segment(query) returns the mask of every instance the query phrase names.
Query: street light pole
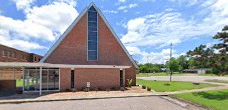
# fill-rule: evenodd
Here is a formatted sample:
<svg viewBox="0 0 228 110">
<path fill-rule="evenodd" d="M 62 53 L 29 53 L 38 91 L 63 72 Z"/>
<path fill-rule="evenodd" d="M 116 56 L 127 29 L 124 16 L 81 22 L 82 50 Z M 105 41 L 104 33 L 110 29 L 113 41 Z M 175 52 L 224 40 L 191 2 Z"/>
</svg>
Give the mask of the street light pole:
<svg viewBox="0 0 228 110">
<path fill-rule="evenodd" d="M 172 81 L 172 61 L 171 63 L 172 55 L 172 42 L 170 45 L 170 81 Z"/>
</svg>

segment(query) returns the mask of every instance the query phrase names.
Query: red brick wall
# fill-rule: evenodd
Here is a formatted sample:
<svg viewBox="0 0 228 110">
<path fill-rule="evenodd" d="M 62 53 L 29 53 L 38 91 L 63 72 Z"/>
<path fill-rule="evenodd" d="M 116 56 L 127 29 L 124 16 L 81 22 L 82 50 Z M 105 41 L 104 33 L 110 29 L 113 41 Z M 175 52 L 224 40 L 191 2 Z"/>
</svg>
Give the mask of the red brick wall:
<svg viewBox="0 0 228 110">
<path fill-rule="evenodd" d="M 116 40 L 106 24 L 105 23 L 99 15 L 98 20 L 98 61 L 87 61 L 87 14 L 85 14 L 79 21 L 69 34 L 65 38 L 60 44 L 50 55 L 45 62 L 52 63 L 62 64 L 62 63 L 66 64 L 70 64 L 91 65 L 122 65 L 131 66 L 132 68 L 126 71 L 126 78 L 128 78 L 133 79 L 134 85 L 135 83 L 135 76 L 136 70 L 134 66 L 130 60 L 127 55 Z"/>
<path fill-rule="evenodd" d="M 31 53 L 29 53 L 22 51 L 9 47 L 5 46 L 0 44 L 0 62 L 38 62 L 38 59 L 41 59 L 42 57 L 42 56 Z M 8 52 L 10 52 L 11 56 L 13 52 L 15 55 L 15 57 L 12 57 L 8 56 Z M 7 56 L 3 56 L 3 52 L 4 50 L 7 54 Z M 37 58 L 37 61 L 34 60 L 34 56 L 35 57 Z"/>
<path fill-rule="evenodd" d="M 92 89 L 96 88 L 105 90 L 106 89 L 113 89 L 111 88 L 119 89 L 120 85 L 120 79 L 119 72 L 121 70 L 117 69 L 82 69 L 77 68 L 76 70 L 75 68 L 75 86 L 77 90 L 81 90 L 86 87 L 87 82 L 90 82 L 91 89 Z"/>
<path fill-rule="evenodd" d="M 67 89 L 70 89 L 70 82 L 71 84 L 70 80 L 71 82 L 71 78 L 70 74 L 71 76 L 70 72 L 71 74 L 71 69 L 61 68 L 60 71 L 60 90 L 63 91 Z"/>
</svg>

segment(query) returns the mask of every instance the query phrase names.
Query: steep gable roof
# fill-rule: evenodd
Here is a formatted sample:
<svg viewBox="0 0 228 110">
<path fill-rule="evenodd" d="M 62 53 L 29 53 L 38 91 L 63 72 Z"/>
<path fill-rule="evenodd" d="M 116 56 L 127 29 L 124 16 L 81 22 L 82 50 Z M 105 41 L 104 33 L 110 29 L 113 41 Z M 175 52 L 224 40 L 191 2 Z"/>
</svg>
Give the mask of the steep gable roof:
<svg viewBox="0 0 228 110">
<path fill-rule="evenodd" d="M 99 10 L 93 2 L 91 3 L 90 4 L 90 5 L 82 11 L 82 12 L 73 22 L 67 29 L 60 37 L 55 43 L 48 51 L 45 55 L 41 60 L 42 61 L 39 61 L 43 63 L 51 54 L 58 46 L 61 42 L 69 33 L 73 28 L 79 21 L 82 17 L 83 16 L 87 13 L 88 9 L 92 6 L 94 6 L 94 7 L 97 11 L 98 13 L 102 18 L 108 27 L 111 31 L 115 38 L 118 42 L 119 44 L 127 55 L 135 67 L 136 68 L 138 68 L 137 64 L 135 62 L 131 56 L 128 52 L 127 50 L 120 40 L 117 35 L 112 28 L 106 19 L 103 14 L 100 10 L 100 8 Z"/>
</svg>

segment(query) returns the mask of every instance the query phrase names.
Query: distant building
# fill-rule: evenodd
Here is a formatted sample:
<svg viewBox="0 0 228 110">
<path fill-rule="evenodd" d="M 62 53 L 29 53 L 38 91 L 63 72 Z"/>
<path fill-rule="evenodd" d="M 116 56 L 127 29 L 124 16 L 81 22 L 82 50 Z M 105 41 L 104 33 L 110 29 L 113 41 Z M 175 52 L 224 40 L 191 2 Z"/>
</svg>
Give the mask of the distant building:
<svg viewBox="0 0 228 110">
<path fill-rule="evenodd" d="M 15 49 L 16 48 L 13 48 L 6 46 L 0 44 L 0 62 L 39 62 L 42 58 L 43 57 L 37 54 L 31 53 L 30 53 Z"/>
<path fill-rule="evenodd" d="M 187 69 L 183 70 L 183 73 L 198 73 L 196 74 L 205 73 L 212 73 L 212 69 L 208 68 L 202 68 L 198 69 Z"/>
</svg>

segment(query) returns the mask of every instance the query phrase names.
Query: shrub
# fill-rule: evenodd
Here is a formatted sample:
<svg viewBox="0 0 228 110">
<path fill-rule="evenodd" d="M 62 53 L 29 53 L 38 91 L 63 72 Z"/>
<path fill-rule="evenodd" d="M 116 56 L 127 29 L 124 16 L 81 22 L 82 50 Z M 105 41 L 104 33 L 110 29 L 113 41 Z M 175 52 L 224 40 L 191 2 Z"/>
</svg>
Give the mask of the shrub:
<svg viewBox="0 0 228 110">
<path fill-rule="evenodd" d="M 146 86 L 142 85 L 142 89 L 146 89 Z"/>
<path fill-rule="evenodd" d="M 106 89 L 107 93 L 108 92 L 112 89 Z"/>
<path fill-rule="evenodd" d="M 151 88 L 149 87 L 147 87 L 147 91 L 151 91 Z"/>
<path fill-rule="evenodd" d="M 123 87 L 120 88 L 121 91 L 125 91 L 125 88 Z"/>
<path fill-rule="evenodd" d="M 94 91 L 98 92 L 96 91 L 100 90 L 98 88 L 94 88 Z"/>
<path fill-rule="evenodd" d="M 195 85 L 200 85 L 200 83 L 193 82 L 192 84 Z"/>
<path fill-rule="evenodd" d="M 84 88 L 83 91 L 88 92 L 89 90 L 89 88 Z"/>
<path fill-rule="evenodd" d="M 132 79 L 127 79 L 127 86 L 130 87 L 132 86 Z"/>
<path fill-rule="evenodd" d="M 166 86 L 170 86 L 170 84 L 168 83 L 163 84 Z"/>
<path fill-rule="evenodd" d="M 65 92 L 71 92 L 71 90 L 69 89 L 65 89 Z"/>
<path fill-rule="evenodd" d="M 70 90 L 73 92 L 76 92 L 77 90 L 78 89 L 74 88 Z"/>
</svg>

